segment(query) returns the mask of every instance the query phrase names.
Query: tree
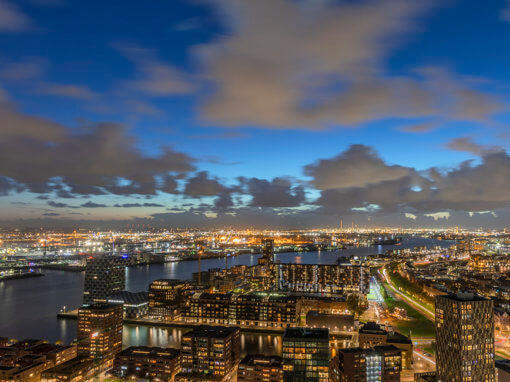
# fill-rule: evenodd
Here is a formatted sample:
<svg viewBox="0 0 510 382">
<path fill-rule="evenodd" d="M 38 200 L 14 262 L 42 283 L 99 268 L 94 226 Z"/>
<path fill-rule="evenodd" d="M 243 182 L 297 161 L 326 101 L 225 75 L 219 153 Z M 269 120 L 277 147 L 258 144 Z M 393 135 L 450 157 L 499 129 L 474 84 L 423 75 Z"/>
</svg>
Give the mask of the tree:
<svg viewBox="0 0 510 382">
<path fill-rule="evenodd" d="M 350 294 L 352 295 L 349 295 L 346 302 L 347 302 L 347 307 L 350 312 L 356 317 L 358 317 L 362 315 L 365 311 L 366 307 L 362 302 L 359 296 L 354 294 Z"/>
</svg>

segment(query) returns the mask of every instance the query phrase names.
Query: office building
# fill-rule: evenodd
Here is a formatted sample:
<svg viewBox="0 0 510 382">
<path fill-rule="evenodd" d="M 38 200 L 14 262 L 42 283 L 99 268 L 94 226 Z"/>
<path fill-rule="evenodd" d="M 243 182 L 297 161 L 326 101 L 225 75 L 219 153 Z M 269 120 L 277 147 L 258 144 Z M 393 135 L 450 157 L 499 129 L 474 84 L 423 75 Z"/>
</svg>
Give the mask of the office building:
<svg viewBox="0 0 510 382">
<path fill-rule="evenodd" d="M 283 361 L 281 357 L 275 356 L 253 355 L 247 355 L 240 363 L 238 368 L 237 379 L 238 382 L 283 382 Z"/>
<path fill-rule="evenodd" d="M 295 264 L 297 263 L 283 264 L 277 263 L 271 265 L 271 279 L 273 283 L 272 288 L 276 290 L 304 293 L 317 293 L 328 296 L 340 295 L 359 294 L 364 296 L 368 294 L 369 288 L 370 271 L 368 267 L 360 265 L 342 264 Z"/>
<path fill-rule="evenodd" d="M 127 348 L 115 356 L 113 372 L 118 378 L 153 380 L 158 379 L 164 381 L 173 381 L 175 374 L 179 373 L 180 361 L 180 353 L 178 349 L 140 346 Z"/>
<path fill-rule="evenodd" d="M 87 260 L 85 271 L 83 305 L 89 305 L 95 303 L 106 303 L 108 297 L 125 289 L 125 262 L 121 257 L 115 256 L 108 256 L 104 256 L 92 257 Z"/>
<path fill-rule="evenodd" d="M 177 280 L 165 279 L 158 280 L 154 280 L 149 286 L 148 305 L 148 313 L 151 318 L 156 318 L 164 320 L 172 320 L 178 317 L 179 313 L 179 305 L 182 300 L 184 291 L 189 287 L 189 284 Z"/>
<path fill-rule="evenodd" d="M 459 293 L 446 295 L 436 296 L 435 303 L 436 333 L 436 357 L 437 377 L 440 382 L 474 381 L 495 382 L 494 337 L 494 323 L 493 302 L 489 300 L 471 293 Z"/>
<path fill-rule="evenodd" d="M 402 368 L 401 350 L 392 345 L 384 345 L 371 348 L 351 348 L 339 349 L 336 355 L 331 362 L 330 375 L 330 381 L 335 382 L 399 382 Z"/>
<path fill-rule="evenodd" d="M 78 344 L 78 356 L 103 364 L 113 361 L 114 356 L 122 350 L 122 336 L 123 310 L 121 305 L 115 304 L 96 304 L 78 309 L 78 332 L 77 336 Z"/>
<path fill-rule="evenodd" d="M 318 382 L 327 382 L 329 369 L 330 357 L 330 352 L 329 333 L 328 329 L 294 328 L 287 328 L 283 336 L 283 374 L 285 382 L 303 381 Z"/>
<path fill-rule="evenodd" d="M 236 373 L 240 355 L 240 332 L 238 327 L 208 326 L 197 326 L 191 331 L 183 335 L 181 341 L 181 372 L 176 376 L 175 380 L 179 382 L 210 381 L 220 381 L 225 382 L 234 380 Z"/>
</svg>

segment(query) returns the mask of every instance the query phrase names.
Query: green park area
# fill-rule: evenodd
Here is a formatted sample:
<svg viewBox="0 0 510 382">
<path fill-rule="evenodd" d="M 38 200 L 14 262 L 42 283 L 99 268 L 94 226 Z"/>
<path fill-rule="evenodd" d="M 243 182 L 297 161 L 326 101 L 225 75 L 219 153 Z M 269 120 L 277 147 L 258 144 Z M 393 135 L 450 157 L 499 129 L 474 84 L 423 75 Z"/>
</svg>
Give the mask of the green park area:
<svg viewBox="0 0 510 382">
<path fill-rule="evenodd" d="M 408 320 L 400 320 L 396 321 L 396 325 L 400 333 L 408 336 L 417 337 L 435 337 L 435 326 L 433 322 L 405 302 L 394 297 L 393 293 L 392 293 L 384 282 L 381 288 L 381 293 L 387 307 L 391 312 L 396 307 L 405 309 L 409 318 Z"/>
</svg>

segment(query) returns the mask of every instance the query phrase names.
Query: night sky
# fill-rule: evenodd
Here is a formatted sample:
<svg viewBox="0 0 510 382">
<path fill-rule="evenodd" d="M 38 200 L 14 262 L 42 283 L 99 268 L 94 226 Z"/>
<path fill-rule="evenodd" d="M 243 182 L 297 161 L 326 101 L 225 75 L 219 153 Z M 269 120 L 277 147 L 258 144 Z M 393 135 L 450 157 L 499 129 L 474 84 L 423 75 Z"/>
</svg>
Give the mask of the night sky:
<svg viewBox="0 0 510 382">
<path fill-rule="evenodd" d="M 0 226 L 56 226 L 253 227 L 308 228 L 357 224 L 363 226 L 455 227 L 510 227 L 510 140 L 508 104 L 510 93 L 510 2 L 469 0 L 144 0 L 0 0 Z"/>
</svg>

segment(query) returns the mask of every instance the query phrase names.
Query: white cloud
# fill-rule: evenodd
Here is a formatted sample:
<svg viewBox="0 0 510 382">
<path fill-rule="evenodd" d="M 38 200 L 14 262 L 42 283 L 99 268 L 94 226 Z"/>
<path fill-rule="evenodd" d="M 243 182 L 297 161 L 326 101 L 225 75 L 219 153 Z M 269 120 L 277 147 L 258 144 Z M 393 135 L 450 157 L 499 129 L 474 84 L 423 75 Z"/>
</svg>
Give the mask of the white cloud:
<svg viewBox="0 0 510 382">
<path fill-rule="evenodd" d="M 436 221 L 438 221 L 440 219 L 444 219 L 448 220 L 448 219 L 450 216 L 450 212 L 435 212 L 437 213 L 425 214 L 426 215 L 424 216 L 431 217 Z"/>
</svg>

